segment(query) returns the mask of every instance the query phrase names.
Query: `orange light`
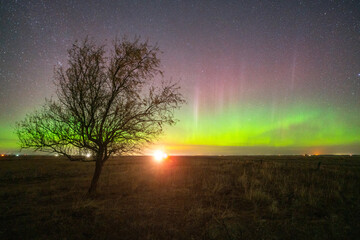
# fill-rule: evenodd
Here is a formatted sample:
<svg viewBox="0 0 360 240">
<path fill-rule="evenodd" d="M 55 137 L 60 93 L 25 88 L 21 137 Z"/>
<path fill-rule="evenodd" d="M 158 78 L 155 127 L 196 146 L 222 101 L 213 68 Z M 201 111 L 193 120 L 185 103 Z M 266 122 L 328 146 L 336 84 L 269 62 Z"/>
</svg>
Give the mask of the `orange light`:
<svg viewBox="0 0 360 240">
<path fill-rule="evenodd" d="M 159 163 L 163 161 L 168 158 L 168 155 L 164 152 L 160 150 L 156 150 L 153 154 L 154 160 Z"/>
<path fill-rule="evenodd" d="M 6 154 L 1 154 L 1 157 L 4 157 L 5 155 Z"/>
</svg>

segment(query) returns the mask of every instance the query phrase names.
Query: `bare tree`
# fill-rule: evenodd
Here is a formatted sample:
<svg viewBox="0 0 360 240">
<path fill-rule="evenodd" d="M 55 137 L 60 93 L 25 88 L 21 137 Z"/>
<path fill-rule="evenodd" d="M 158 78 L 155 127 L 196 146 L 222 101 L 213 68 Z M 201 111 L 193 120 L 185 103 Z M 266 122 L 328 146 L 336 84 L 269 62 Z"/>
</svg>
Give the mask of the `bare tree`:
<svg viewBox="0 0 360 240">
<path fill-rule="evenodd" d="M 22 148 L 32 148 L 38 151 L 57 153 L 64 155 L 71 159 L 71 153 L 75 149 L 92 152 L 96 163 L 95 170 L 88 193 L 94 193 L 104 164 L 110 156 L 115 154 L 119 155 L 141 150 L 144 145 L 152 142 L 157 136 L 163 132 L 163 126 L 167 124 L 171 125 L 175 123 L 174 110 L 184 104 L 184 99 L 179 90 L 179 86 L 171 82 L 160 81 L 162 74 L 160 69 L 159 50 L 157 46 L 151 46 L 147 41 L 142 43 L 138 37 L 133 40 L 124 39 L 115 41 L 109 54 L 105 50 L 105 46 L 98 46 L 87 39 L 81 42 L 76 41 L 68 51 L 69 58 L 67 68 L 59 67 L 55 69 L 54 81 L 57 88 L 57 99 L 48 99 L 41 109 L 29 115 L 23 120 L 17 123 L 16 130 Z"/>
</svg>

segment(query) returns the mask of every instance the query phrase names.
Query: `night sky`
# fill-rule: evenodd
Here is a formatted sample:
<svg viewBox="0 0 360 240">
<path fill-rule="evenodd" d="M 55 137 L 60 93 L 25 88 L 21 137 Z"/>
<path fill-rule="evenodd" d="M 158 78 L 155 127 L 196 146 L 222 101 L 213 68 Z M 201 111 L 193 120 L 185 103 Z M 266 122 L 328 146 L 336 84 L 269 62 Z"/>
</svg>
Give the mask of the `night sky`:
<svg viewBox="0 0 360 240">
<path fill-rule="evenodd" d="M 158 1 L 20 1 L 0 0 L 0 152 L 18 152 L 17 138 L 13 131 L 14 123 L 41 105 L 46 97 L 54 96 L 55 89 L 52 80 L 54 66 L 67 63 L 67 50 L 76 39 L 84 39 L 87 35 L 99 43 L 110 44 L 115 37 L 138 35 L 152 43 L 157 43 L 162 51 L 161 59 L 165 77 L 179 81 L 187 103 L 176 115 L 180 121 L 173 127 L 169 127 L 157 146 L 173 154 L 319 154 L 360 153 L 360 1 Z"/>
</svg>

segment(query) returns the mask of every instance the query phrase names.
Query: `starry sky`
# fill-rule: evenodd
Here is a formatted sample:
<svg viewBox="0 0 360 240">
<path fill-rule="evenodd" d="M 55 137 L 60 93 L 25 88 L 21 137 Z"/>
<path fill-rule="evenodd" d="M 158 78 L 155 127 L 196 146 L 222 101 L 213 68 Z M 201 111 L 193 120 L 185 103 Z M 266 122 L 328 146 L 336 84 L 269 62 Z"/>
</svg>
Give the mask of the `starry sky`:
<svg viewBox="0 0 360 240">
<path fill-rule="evenodd" d="M 188 103 L 175 113 L 179 121 L 176 126 L 166 128 L 166 132 L 154 148 L 161 148 L 173 154 L 316 154 L 360 153 L 360 1 L 297 1 L 293 0 L 275 1 L 179 1 L 108 1 L 84 1 L 80 0 L 42 1 L 0 0 L 0 152 L 14 153 L 18 151 L 17 138 L 13 131 L 14 124 L 43 103 L 45 98 L 54 97 L 55 89 L 52 80 L 54 66 L 66 63 L 67 59 L 66 51 L 76 39 L 84 39 L 87 35 L 100 44 L 110 44 L 115 37 L 126 35 L 130 37 L 137 35 L 159 45 L 163 52 L 160 56 L 165 77 L 179 81 Z"/>
</svg>

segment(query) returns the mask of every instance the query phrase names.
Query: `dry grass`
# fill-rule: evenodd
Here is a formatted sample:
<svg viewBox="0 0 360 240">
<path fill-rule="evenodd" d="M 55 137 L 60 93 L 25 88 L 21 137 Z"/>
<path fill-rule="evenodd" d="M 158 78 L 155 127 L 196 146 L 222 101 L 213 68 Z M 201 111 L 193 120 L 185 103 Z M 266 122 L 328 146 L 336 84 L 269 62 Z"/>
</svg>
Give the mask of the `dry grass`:
<svg viewBox="0 0 360 240">
<path fill-rule="evenodd" d="M 156 164 L 148 157 L 126 157 L 110 159 L 106 165 L 100 179 L 99 192 L 94 198 L 86 198 L 85 194 L 93 172 L 94 162 L 72 162 L 59 158 L 40 157 L 0 158 L 0 239 L 358 239 L 360 235 L 360 157 L 301 157 L 297 156 L 271 157 L 260 157 L 174 157 L 164 164 Z M 321 164 L 318 170 L 318 164 L 321 160 Z"/>
</svg>

